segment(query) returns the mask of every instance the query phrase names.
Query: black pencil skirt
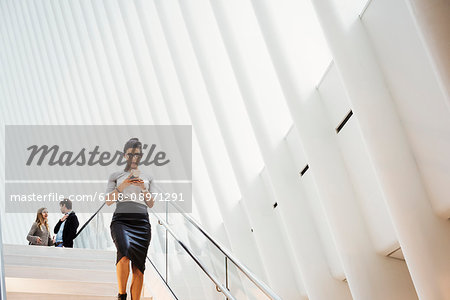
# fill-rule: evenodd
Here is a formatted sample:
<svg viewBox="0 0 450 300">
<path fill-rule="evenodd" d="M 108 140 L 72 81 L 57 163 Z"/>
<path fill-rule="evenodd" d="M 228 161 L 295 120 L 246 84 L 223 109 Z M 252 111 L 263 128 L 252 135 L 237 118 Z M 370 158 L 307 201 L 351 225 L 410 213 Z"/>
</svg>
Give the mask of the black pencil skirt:
<svg viewBox="0 0 450 300">
<path fill-rule="evenodd" d="M 117 255 L 116 264 L 125 256 L 131 260 L 133 266 L 137 267 L 144 274 L 145 264 L 148 249 L 151 239 L 151 225 L 149 221 L 149 217 L 147 212 L 119 212 L 116 208 L 116 212 L 114 213 L 110 227 L 111 235 L 117 250 Z"/>
</svg>

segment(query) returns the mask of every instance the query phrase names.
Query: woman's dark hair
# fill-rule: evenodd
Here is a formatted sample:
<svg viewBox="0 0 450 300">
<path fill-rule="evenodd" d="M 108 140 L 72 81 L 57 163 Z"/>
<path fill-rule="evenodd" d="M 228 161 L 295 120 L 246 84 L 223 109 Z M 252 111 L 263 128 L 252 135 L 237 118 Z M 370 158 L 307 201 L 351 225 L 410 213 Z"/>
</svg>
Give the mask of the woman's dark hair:
<svg viewBox="0 0 450 300">
<path fill-rule="evenodd" d="M 125 143 L 124 150 L 124 156 L 126 152 L 126 150 L 131 148 L 134 149 L 140 149 L 142 152 L 142 143 L 137 139 L 139 138 L 131 138 L 130 140 Z M 124 171 L 127 172 L 129 171 L 131 165 L 131 161 L 127 159 L 127 163 L 125 167 Z"/>
<path fill-rule="evenodd" d="M 139 138 L 131 138 L 130 140 L 125 143 L 124 149 L 124 153 L 125 153 L 127 149 L 132 148 L 137 148 L 142 149 L 142 143 L 137 139 Z"/>
</svg>

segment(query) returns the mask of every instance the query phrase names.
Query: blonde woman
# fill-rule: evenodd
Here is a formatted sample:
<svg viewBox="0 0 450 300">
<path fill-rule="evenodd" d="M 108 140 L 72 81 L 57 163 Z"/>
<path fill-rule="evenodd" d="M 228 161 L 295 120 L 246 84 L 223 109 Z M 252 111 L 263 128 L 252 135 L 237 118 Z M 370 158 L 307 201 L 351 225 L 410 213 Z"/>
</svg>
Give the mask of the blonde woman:
<svg viewBox="0 0 450 300">
<path fill-rule="evenodd" d="M 30 245 L 53 246 L 55 242 L 54 237 L 52 239 L 49 229 L 48 220 L 48 210 L 45 208 L 40 208 L 37 212 L 36 219 L 31 228 L 27 236 L 27 241 L 28 239 Z"/>
</svg>

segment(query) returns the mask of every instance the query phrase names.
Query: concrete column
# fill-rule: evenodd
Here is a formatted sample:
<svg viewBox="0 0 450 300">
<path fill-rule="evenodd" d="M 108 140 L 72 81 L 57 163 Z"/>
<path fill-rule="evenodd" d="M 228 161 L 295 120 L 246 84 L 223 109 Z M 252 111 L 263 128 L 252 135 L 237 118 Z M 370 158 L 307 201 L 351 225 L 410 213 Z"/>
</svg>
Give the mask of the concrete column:
<svg viewBox="0 0 450 300">
<path fill-rule="evenodd" d="M 340 282 L 332 277 L 326 264 L 326 259 L 322 249 L 323 245 L 317 235 L 316 230 L 312 225 L 313 221 L 311 215 L 311 211 L 306 201 L 301 201 L 303 193 L 296 183 L 298 179 L 292 175 L 299 173 L 293 168 L 295 164 L 291 159 L 286 146 L 283 142 L 275 148 L 270 143 L 266 133 L 265 117 L 259 108 L 261 99 L 255 91 L 264 89 L 257 85 L 258 81 L 252 78 L 251 73 L 246 67 L 243 55 L 239 51 L 238 41 L 229 25 L 231 16 L 227 14 L 221 1 L 210 1 L 228 54 L 247 112 L 272 183 L 272 187 L 278 201 L 280 214 L 284 216 L 290 214 L 286 210 L 295 210 L 297 214 L 297 219 L 294 226 L 293 220 L 285 219 L 291 237 L 303 241 L 302 247 L 296 249 L 298 261 L 309 299 L 351 299 L 350 293 L 344 283 Z"/>
<path fill-rule="evenodd" d="M 248 213 L 238 205 L 233 205 L 229 198 L 230 183 L 225 182 L 222 173 L 219 163 L 207 163 L 217 161 L 217 157 L 213 151 L 208 135 L 209 129 L 205 123 L 204 110 L 199 107 L 198 100 L 204 96 L 203 91 L 198 89 L 199 85 L 195 78 L 191 76 L 192 70 L 188 67 L 184 49 L 177 48 L 177 33 L 174 26 L 171 22 L 170 15 L 174 11 L 170 11 L 164 1 L 156 1 L 154 7 L 158 15 L 174 65 L 175 70 L 184 98 L 184 103 L 191 118 L 192 124 L 196 132 L 201 151 L 206 163 L 206 167 L 216 196 L 219 208 L 223 216 L 225 226 L 228 233 L 232 248 L 238 257 L 244 258 L 247 264 L 252 271 L 264 281 L 267 277 L 263 261 L 261 258 L 258 248 L 250 231 L 242 230 L 242 228 L 250 228 Z"/>
<path fill-rule="evenodd" d="M 406 0 L 410 7 L 417 21 L 418 26 L 422 34 L 422 37 L 431 55 L 436 68 L 438 71 L 441 78 L 441 83 L 446 92 L 448 101 L 450 93 L 450 2 L 447 0 Z"/>
<path fill-rule="evenodd" d="M 297 78 L 294 71 L 285 54 L 283 46 L 277 38 L 276 28 L 268 4 L 264 1 L 253 1 L 253 5 L 286 99 L 303 144 L 319 194 L 330 223 L 332 232 L 337 245 L 352 294 L 355 299 L 415 299 L 415 293 L 406 266 L 378 256 L 370 240 L 367 226 L 358 207 L 358 203 L 339 148 L 332 125 L 328 121 L 325 108 L 306 71 L 302 78 Z M 304 69 L 307 70 L 307 58 L 304 58 Z M 344 290 L 340 289 L 341 297 L 345 295 Z M 335 294 L 339 290 L 337 283 Z"/>
<path fill-rule="evenodd" d="M 339 17 L 339 9 L 333 0 L 311 0 L 314 6 L 336 64 L 341 75 L 355 113 L 358 118 L 364 139 L 389 208 L 408 267 L 419 298 L 429 300 L 450 299 L 450 223 L 437 217 L 433 212 L 418 169 L 391 96 L 377 62 L 366 33 L 360 21 L 356 17 L 352 25 L 345 27 Z"/>
<path fill-rule="evenodd" d="M 224 97 L 220 89 L 232 87 L 221 86 L 222 74 L 215 72 L 214 63 L 210 63 L 207 58 L 205 44 L 205 38 L 199 33 L 195 24 L 195 7 L 190 6 L 188 1 L 180 0 L 179 3 L 183 17 L 200 69 L 218 125 L 225 142 L 225 146 L 239 187 L 243 194 L 242 202 L 245 202 L 251 223 L 258 226 L 254 232 L 266 269 L 271 271 L 268 274 L 269 285 L 284 299 L 298 299 L 299 292 L 296 286 L 295 266 L 292 262 L 288 244 L 283 238 L 282 230 L 287 230 L 282 226 L 282 222 L 273 211 L 270 194 L 269 192 L 263 192 L 266 188 L 260 176 L 255 180 L 245 175 L 245 158 L 240 144 L 236 143 L 232 130 L 228 125 L 226 113 L 228 106 L 234 103 Z M 257 140 L 264 145 L 265 134 L 256 136 Z M 282 178 L 270 178 L 275 181 Z M 251 115 L 253 110 L 246 112 Z M 249 155 L 258 155 L 254 153 Z"/>
</svg>

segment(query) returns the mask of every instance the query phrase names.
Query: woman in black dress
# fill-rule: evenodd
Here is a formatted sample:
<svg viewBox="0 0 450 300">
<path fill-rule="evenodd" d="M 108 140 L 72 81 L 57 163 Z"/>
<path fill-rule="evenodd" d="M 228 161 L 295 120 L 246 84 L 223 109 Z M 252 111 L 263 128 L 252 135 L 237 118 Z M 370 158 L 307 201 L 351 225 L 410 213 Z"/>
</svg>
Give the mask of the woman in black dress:
<svg viewBox="0 0 450 300">
<path fill-rule="evenodd" d="M 127 162 L 125 170 L 111 174 L 108 181 L 106 203 L 110 205 L 117 203 L 110 227 L 112 238 L 117 249 L 116 270 L 119 290 L 118 299 L 127 299 L 126 287 L 130 271 L 130 260 L 132 267 L 132 280 L 130 291 L 132 300 L 139 300 L 141 296 L 146 257 L 151 238 L 151 227 L 147 210 L 147 207 L 153 207 L 154 203 L 154 198 L 150 196 L 153 188 L 153 179 L 149 176 L 140 172 L 138 165 L 142 155 L 142 145 L 136 137 L 128 141 L 124 147 L 124 152 Z"/>
</svg>

